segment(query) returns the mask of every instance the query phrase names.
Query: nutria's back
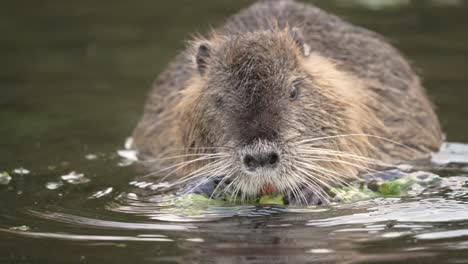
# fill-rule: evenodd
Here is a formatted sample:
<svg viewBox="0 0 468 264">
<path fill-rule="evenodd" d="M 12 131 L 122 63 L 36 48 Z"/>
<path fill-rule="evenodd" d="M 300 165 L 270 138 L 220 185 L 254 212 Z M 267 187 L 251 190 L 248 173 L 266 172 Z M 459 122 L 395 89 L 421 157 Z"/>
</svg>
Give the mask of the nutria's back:
<svg viewBox="0 0 468 264">
<path fill-rule="evenodd" d="M 225 25 L 212 32 L 208 37 L 194 40 L 190 47 L 176 58 L 155 82 L 146 104 L 144 115 L 134 132 L 136 147 L 143 156 L 166 159 L 177 154 L 211 153 L 213 159 L 222 157 L 221 153 L 228 155 L 231 162 L 228 170 L 210 170 L 244 182 L 238 184 L 240 192 L 252 193 L 258 188 L 276 181 L 287 181 L 294 173 L 300 178 L 316 177 L 312 184 L 306 181 L 285 186 L 274 186 L 282 192 L 295 186 L 320 186 L 334 181 L 315 175 L 334 173 L 342 182 L 343 174 L 357 174 L 363 167 L 367 167 L 368 158 L 395 163 L 423 158 L 438 148 L 441 142 L 441 132 L 437 118 L 418 78 L 402 55 L 377 34 L 348 23 L 315 7 L 286 0 L 260 1 L 230 18 Z M 296 165 L 308 161 L 321 165 L 312 175 L 294 169 Z M 208 158 L 195 166 L 185 166 L 184 173 L 193 172 L 208 164 Z M 272 173 L 266 166 L 271 161 L 273 170 L 277 167 L 291 175 L 279 176 L 279 172 Z M 299 157 L 305 151 L 298 145 L 315 143 L 307 149 L 308 156 Z M 323 154 L 330 159 L 310 159 Z M 319 147 L 328 151 L 320 154 L 314 149 Z M 171 162 L 157 162 L 161 166 L 170 166 Z"/>
</svg>

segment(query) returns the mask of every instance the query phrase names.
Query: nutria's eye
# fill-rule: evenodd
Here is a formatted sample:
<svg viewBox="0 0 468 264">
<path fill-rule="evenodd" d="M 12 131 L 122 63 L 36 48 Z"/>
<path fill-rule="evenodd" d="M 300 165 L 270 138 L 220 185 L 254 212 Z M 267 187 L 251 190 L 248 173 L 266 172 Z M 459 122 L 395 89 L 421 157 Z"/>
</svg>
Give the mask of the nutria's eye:
<svg viewBox="0 0 468 264">
<path fill-rule="evenodd" d="M 291 85 L 289 96 L 290 100 L 293 101 L 297 99 L 299 95 L 299 86 L 298 88 L 299 84 L 297 83 L 295 83 Z"/>
</svg>

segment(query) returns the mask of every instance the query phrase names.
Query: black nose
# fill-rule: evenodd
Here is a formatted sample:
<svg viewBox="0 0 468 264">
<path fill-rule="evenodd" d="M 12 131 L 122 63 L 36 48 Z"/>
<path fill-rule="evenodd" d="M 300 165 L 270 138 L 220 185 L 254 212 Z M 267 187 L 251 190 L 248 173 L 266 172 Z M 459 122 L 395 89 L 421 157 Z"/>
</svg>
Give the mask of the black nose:
<svg viewBox="0 0 468 264">
<path fill-rule="evenodd" d="M 260 153 L 252 155 L 248 154 L 245 155 L 243 159 L 244 164 L 249 171 L 254 171 L 258 168 L 263 167 L 268 167 L 272 168 L 276 167 L 279 162 L 280 157 L 279 157 L 278 153 L 274 152 L 268 152 L 266 153 Z"/>
</svg>

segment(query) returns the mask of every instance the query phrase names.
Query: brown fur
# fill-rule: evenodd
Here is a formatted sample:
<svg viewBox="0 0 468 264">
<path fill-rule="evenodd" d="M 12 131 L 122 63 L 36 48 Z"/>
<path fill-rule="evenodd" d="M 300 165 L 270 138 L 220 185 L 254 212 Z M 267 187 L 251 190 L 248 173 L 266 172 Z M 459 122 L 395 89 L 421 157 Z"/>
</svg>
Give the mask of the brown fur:
<svg viewBox="0 0 468 264">
<path fill-rule="evenodd" d="M 273 182 L 279 191 L 287 193 L 287 187 L 295 188 L 308 183 L 290 179 L 295 172 L 309 179 L 315 189 L 315 182 L 322 187 L 340 183 L 371 166 L 370 159 L 392 164 L 425 158 L 441 144 L 441 134 L 438 122 L 419 80 L 403 57 L 377 34 L 349 24 L 314 7 L 285 0 L 261 1 L 228 20 L 226 25 L 212 32 L 208 37 L 195 40 L 185 52 L 181 54 L 156 81 L 148 99 L 143 117 L 134 132 L 136 147 L 142 155 L 156 160 L 150 164 L 162 168 L 198 157 L 188 156 L 173 159 L 169 157 L 205 153 L 229 153 L 227 168 L 209 171 L 224 174 L 231 172 L 235 181 L 239 181 L 240 191 L 249 195 Z M 277 173 L 259 172 L 253 176 L 241 170 L 239 154 L 261 148 L 276 149 L 283 157 Z M 184 165 L 175 175 L 182 177 L 210 164 L 207 160 Z M 332 150 L 334 154 L 323 154 L 334 159 L 311 159 L 304 146 Z M 296 80 L 300 80 L 300 94 L 297 102 L 287 101 L 289 89 Z M 302 172 L 296 166 L 304 159 L 320 166 L 316 171 Z M 340 180 L 327 179 L 317 174 L 327 174 Z M 353 158 L 338 153 L 352 154 Z M 307 141 L 315 138 L 324 138 L 316 141 Z"/>
</svg>

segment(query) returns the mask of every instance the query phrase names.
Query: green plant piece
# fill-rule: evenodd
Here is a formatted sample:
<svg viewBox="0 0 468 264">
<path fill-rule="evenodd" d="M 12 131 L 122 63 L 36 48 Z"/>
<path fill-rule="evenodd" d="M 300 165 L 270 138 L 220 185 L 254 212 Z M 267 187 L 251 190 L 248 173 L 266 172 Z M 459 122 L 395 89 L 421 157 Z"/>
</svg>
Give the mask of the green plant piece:
<svg viewBox="0 0 468 264">
<path fill-rule="evenodd" d="M 284 205 L 284 195 L 282 194 L 273 194 L 271 195 L 264 195 L 259 198 L 258 203 L 259 204 L 279 205 Z"/>
</svg>

